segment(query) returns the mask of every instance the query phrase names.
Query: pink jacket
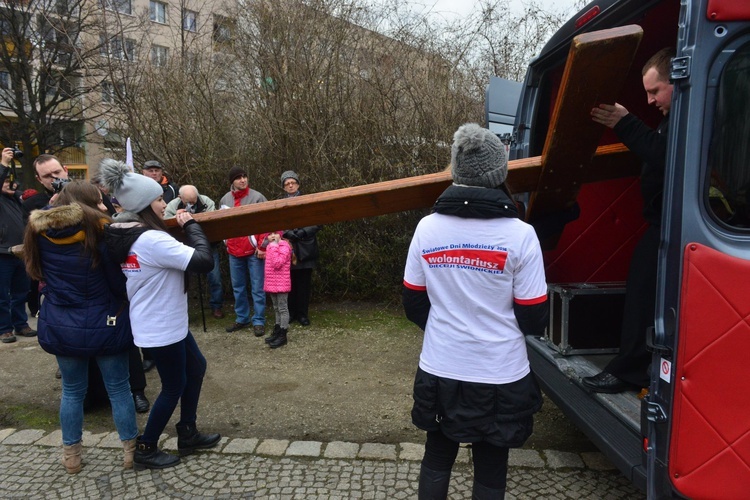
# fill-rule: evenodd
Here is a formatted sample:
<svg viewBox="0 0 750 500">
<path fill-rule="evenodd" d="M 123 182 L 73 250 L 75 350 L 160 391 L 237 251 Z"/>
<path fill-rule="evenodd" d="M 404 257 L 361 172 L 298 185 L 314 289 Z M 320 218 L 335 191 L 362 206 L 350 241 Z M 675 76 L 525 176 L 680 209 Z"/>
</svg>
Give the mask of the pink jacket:
<svg viewBox="0 0 750 500">
<path fill-rule="evenodd" d="M 287 293 L 291 291 L 291 278 L 290 274 L 292 255 L 292 249 L 290 243 L 282 239 L 279 243 L 269 243 L 266 249 L 265 262 L 265 274 L 264 291 L 270 293 Z"/>
</svg>

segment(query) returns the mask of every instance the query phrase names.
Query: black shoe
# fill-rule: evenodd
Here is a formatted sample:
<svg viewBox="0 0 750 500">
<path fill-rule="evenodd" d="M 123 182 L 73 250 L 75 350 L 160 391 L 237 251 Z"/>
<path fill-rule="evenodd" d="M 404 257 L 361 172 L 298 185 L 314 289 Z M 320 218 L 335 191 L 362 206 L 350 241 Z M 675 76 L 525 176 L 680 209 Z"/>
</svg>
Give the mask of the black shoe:
<svg viewBox="0 0 750 500">
<path fill-rule="evenodd" d="M 175 466 L 180 463 L 180 457 L 166 453 L 158 449 L 156 443 L 144 443 L 139 436 L 136 442 L 136 448 L 134 456 L 133 470 L 138 471 L 148 469 L 162 469 Z"/>
<path fill-rule="evenodd" d="M 228 327 L 226 327 L 226 332 L 233 332 L 247 328 L 250 324 L 251 323 L 240 323 L 234 322 L 233 324 Z"/>
<path fill-rule="evenodd" d="M 133 393 L 133 397 L 135 406 L 136 413 L 145 413 L 149 411 L 150 407 L 150 403 L 143 392 L 139 391 Z"/>
<path fill-rule="evenodd" d="M 269 336 L 264 339 L 265 343 L 269 344 L 277 338 L 280 330 L 281 330 L 281 328 L 279 324 L 275 324 L 274 327 L 273 333 Z"/>
<path fill-rule="evenodd" d="M 612 394 L 622 392 L 628 390 L 636 389 L 635 386 L 624 381 L 607 372 L 603 371 L 596 375 L 589 377 L 583 377 L 581 380 L 582 385 L 586 388 L 594 392 Z"/>
<path fill-rule="evenodd" d="M 216 433 L 208 434 L 203 434 L 198 431 L 195 424 L 177 424 L 176 427 L 178 435 L 178 441 L 177 445 L 180 456 L 188 455 L 199 449 L 206 449 L 211 448 L 217 445 L 221 438 L 220 434 Z"/>
<path fill-rule="evenodd" d="M 287 329 L 280 329 L 278 336 L 275 339 L 268 343 L 269 347 L 273 349 L 281 347 L 287 344 Z"/>
<path fill-rule="evenodd" d="M 144 372 L 147 372 L 151 370 L 155 367 L 155 363 L 154 360 L 150 359 L 144 359 L 142 363 Z"/>
<path fill-rule="evenodd" d="M 263 325 L 254 325 L 253 328 L 254 336 L 257 337 L 261 337 L 265 335 L 265 326 Z"/>
<path fill-rule="evenodd" d="M 298 319 L 300 325 L 303 326 L 308 326 L 310 325 L 310 321 L 307 316 L 300 316 Z"/>
</svg>

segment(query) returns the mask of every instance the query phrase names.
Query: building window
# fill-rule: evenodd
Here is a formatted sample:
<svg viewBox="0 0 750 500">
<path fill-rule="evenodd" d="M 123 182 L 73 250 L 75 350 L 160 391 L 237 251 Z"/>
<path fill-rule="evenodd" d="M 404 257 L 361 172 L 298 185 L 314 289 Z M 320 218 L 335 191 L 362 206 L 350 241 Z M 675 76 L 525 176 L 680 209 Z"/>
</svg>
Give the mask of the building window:
<svg viewBox="0 0 750 500">
<path fill-rule="evenodd" d="M 129 15 L 132 14 L 132 7 L 131 0 L 99 0 L 100 5 L 106 9 Z"/>
<path fill-rule="evenodd" d="M 232 28 L 231 23 L 229 19 L 223 16 L 214 15 L 213 38 L 214 42 L 222 44 L 228 43 L 232 38 Z"/>
<path fill-rule="evenodd" d="M 149 8 L 150 20 L 162 24 L 166 24 L 167 20 L 167 4 L 162 2 L 156 1 L 151 0 Z"/>
<path fill-rule="evenodd" d="M 105 81 L 100 84 L 101 92 L 101 96 L 102 102 L 110 104 L 116 103 L 125 97 L 126 90 L 125 85 L 121 83 L 116 86 L 111 82 Z"/>
<path fill-rule="evenodd" d="M 10 73 L 5 71 L 0 71 L 0 89 L 9 90 L 12 88 L 11 79 Z"/>
<path fill-rule="evenodd" d="M 105 57 L 108 56 L 116 59 L 134 61 L 136 54 L 136 43 L 134 39 L 120 37 L 118 36 L 112 38 L 107 41 L 104 35 L 100 35 L 100 54 Z"/>
<path fill-rule="evenodd" d="M 167 62 L 168 54 L 168 48 L 163 46 L 156 45 L 152 45 L 151 50 L 151 61 L 152 65 L 160 67 L 166 66 Z"/>
<path fill-rule="evenodd" d="M 197 12 L 188 10 L 183 10 L 183 29 L 187 31 L 193 32 L 197 32 Z"/>
</svg>

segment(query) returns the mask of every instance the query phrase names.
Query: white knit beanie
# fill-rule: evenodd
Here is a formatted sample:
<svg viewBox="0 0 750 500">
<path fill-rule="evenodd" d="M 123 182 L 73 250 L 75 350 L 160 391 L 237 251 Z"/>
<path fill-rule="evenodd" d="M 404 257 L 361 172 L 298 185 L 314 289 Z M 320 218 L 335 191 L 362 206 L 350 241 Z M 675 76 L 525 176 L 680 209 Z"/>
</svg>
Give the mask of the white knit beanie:
<svg viewBox="0 0 750 500">
<path fill-rule="evenodd" d="M 136 213 L 142 211 L 154 201 L 164 194 L 164 190 L 155 180 L 140 174 L 133 173 L 125 163 L 114 159 L 103 159 L 99 165 L 99 173 L 102 183 L 117 200 L 125 210 Z"/>
</svg>

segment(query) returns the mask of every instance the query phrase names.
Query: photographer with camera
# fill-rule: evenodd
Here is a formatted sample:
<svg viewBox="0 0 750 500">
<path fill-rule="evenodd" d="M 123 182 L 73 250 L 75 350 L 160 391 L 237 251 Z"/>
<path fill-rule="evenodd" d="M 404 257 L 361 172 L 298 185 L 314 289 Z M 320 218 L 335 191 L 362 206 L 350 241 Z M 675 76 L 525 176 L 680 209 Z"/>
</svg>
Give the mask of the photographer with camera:
<svg viewBox="0 0 750 500">
<path fill-rule="evenodd" d="M 2 186 L 2 194 L 0 194 L 0 341 L 7 343 L 16 342 L 16 335 L 32 337 L 37 333 L 29 327 L 26 309 L 26 303 L 29 286 L 29 279 L 24 266 L 24 262 L 12 253 L 11 248 L 22 243 L 27 219 L 27 215 L 20 200 L 21 191 L 12 174 L 16 148 L 4 148 L 0 160 L 0 182 Z"/>
<path fill-rule="evenodd" d="M 34 168 L 37 181 L 44 186 L 44 191 L 27 199 L 23 204 L 24 207 L 29 213 L 34 210 L 43 208 L 50 204 L 52 199 L 69 181 L 67 168 L 53 155 L 47 154 L 40 154 L 34 161 Z"/>
<path fill-rule="evenodd" d="M 165 219 L 173 218 L 179 213 L 184 212 L 188 212 L 192 214 L 215 211 L 215 203 L 207 196 L 200 194 L 195 186 L 189 185 L 185 185 L 180 188 L 178 197 L 168 203 L 164 215 Z M 219 254 L 219 247 L 220 243 L 213 243 L 211 244 L 214 261 L 214 268 L 208 274 L 208 278 L 210 294 L 210 303 L 213 317 L 217 319 L 224 319 L 223 306 L 223 292 L 220 267 Z"/>
</svg>

